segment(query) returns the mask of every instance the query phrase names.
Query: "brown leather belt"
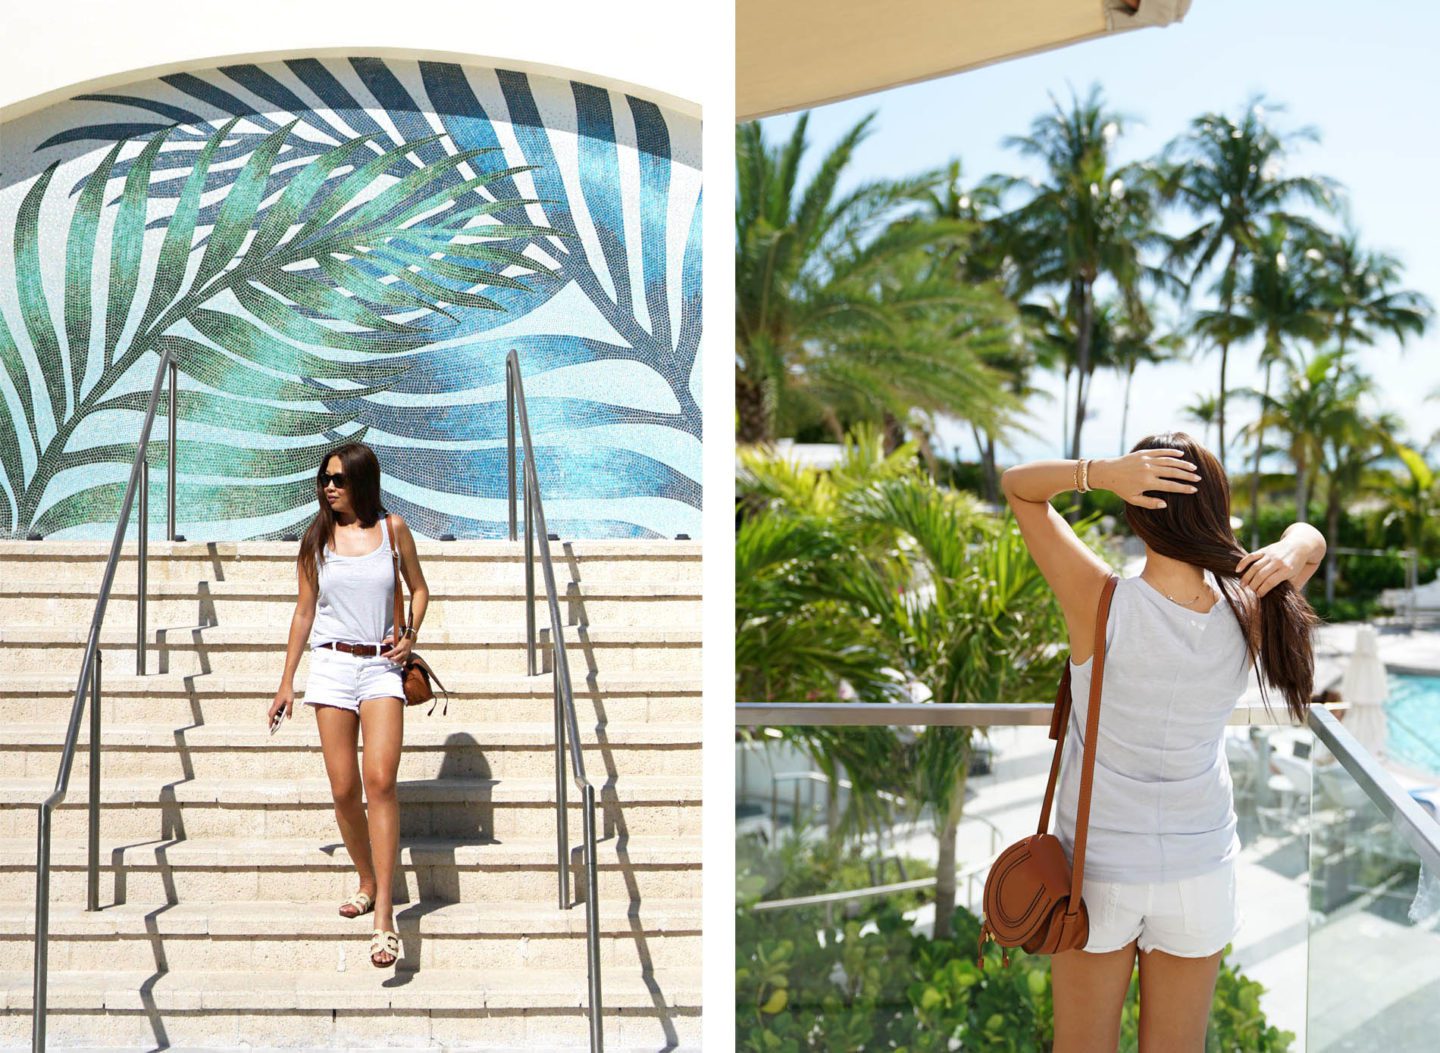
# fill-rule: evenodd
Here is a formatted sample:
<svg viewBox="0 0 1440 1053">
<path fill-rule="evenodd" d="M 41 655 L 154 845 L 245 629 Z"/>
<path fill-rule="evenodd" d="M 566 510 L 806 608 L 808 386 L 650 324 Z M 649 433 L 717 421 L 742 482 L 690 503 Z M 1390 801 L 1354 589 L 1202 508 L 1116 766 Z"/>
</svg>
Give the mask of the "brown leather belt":
<svg viewBox="0 0 1440 1053">
<path fill-rule="evenodd" d="M 374 657 L 379 655 L 382 648 L 376 645 L 360 645 L 343 642 L 329 642 L 317 646 L 353 654 L 360 657 Z"/>
</svg>

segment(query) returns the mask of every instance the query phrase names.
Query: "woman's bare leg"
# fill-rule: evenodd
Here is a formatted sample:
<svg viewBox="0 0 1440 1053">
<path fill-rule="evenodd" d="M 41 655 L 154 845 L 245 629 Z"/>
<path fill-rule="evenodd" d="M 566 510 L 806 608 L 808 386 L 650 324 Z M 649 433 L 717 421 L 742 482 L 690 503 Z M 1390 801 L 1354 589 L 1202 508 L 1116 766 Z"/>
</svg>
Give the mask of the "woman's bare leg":
<svg viewBox="0 0 1440 1053">
<path fill-rule="evenodd" d="M 369 815 L 370 839 L 377 885 L 374 925 L 376 929 L 395 931 L 393 916 L 393 879 L 398 853 L 399 816 L 396 786 L 403 733 L 404 701 L 398 697 L 364 699 L 360 704 L 364 743 L 362 775 Z M 382 952 L 378 959 L 388 964 L 390 956 Z"/>
<path fill-rule="evenodd" d="M 1187 958 L 1154 950 L 1140 954 L 1140 992 L 1139 1053 L 1204 1053 L 1207 1028 L 1213 1000 L 1221 952 L 1204 958 Z"/>
<path fill-rule="evenodd" d="M 360 890 L 376 898 L 376 877 L 371 855 L 370 834 L 361 792 L 362 784 L 357 754 L 357 737 L 360 721 L 356 714 L 341 707 L 320 705 L 314 707 L 327 772 L 335 805 L 335 812 L 342 839 L 359 874 Z"/>
<path fill-rule="evenodd" d="M 1121 1012 L 1133 973 L 1136 954 L 1136 941 L 1114 951 L 1102 953 L 1074 950 L 1051 955 L 1055 1032 L 1053 1053 L 1115 1053 L 1119 1044 Z"/>
</svg>

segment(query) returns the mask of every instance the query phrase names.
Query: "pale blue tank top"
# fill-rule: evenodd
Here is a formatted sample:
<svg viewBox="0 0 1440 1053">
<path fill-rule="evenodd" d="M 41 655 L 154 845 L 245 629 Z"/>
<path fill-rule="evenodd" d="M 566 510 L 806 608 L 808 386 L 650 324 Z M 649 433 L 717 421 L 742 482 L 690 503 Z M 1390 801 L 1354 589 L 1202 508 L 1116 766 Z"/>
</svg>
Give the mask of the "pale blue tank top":
<svg viewBox="0 0 1440 1053">
<path fill-rule="evenodd" d="M 381 543 L 377 549 L 365 555 L 349 556 L 337 554 L 327 544 L 323 560 L 320 564 L 316 614 L 310 638 L 311 648 L 333 641 L 378 645 L 393 630 L 394 614 L 393 600 L 394 574 L 391 545 L 386 518 L 381 516 Z"/>
<path fill-rule="evenodd" d="M 1085 876 L 1112 882 L 1170 881 L 1204 874 L 1231 861 L 1240 850 L 1229 770 L 1223 747 L 1224 727 L 1251 677 L 1241 624 L 1222 596 L 1208 612 L 1199 613 L 1173 602 L 1139 576 L 1117 582 L 1106 628 L 1107 646 L 1085 860 Z M 1072 707 L 1057 791 L 1057 836 L 1073 864 L 1073 837 L 1093 658 L 1071 666 Z M 1206 572 L 1206 583 L 1218 595 L 1213 576 Z"/>
</svg>

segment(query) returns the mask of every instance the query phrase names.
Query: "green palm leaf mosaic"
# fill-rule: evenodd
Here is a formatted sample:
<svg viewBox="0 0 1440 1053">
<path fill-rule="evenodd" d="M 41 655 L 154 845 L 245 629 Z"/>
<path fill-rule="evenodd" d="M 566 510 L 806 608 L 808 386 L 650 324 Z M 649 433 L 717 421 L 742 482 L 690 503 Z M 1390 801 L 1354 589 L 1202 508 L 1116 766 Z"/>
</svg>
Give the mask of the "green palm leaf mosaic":
<svg viewBox="0 0 1440 1053">
<path fill-rule="evenodd" d="M 159 353 L 178 364 L 177 523 L 190 538 L 282 537 L 314 516 L 313 472 L 325 449 L 351 437 L 368 442 L 382 459 L 386 504 L 428 535 L 498 536 L 504 517 L 504 353 L 515 346 L 526 371 L 547 510 L 566 536 L 699 535 L 699 122 L 583 83 L 447 64 L 354 58 L 239 66 L 164 77 L 105 95 L 86 95 L 0 126 L 0 251 L 11 256 L 0 277 L 0 536 L 106 537 L 113 528 Z M 148 449 L 152 469 L 168 457 L 164 401 Z M 151 522 L 164 517 L 164 471 L 152 472 Z M 165 122 L 137 125 L 136 111 Z"/>
</svg>

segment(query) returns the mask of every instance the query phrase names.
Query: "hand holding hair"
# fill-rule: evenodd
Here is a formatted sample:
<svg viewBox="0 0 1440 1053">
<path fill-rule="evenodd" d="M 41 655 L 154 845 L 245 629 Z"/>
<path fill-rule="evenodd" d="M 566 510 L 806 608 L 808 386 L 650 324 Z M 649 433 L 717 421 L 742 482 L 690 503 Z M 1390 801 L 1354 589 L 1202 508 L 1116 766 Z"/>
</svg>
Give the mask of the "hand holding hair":
<svg viewBox="0 0 1440 1053">
<path fill-rule="evenodd" d="M 1091 485 L 1110 490 L 1130 504 L 1143 508 L 1157 509 L 1166 507 L 1164 498 L 1146 495 L 1147 490 L 1188 494 L 1198 491 L 1192 483 L 1200 480 L 1195 464 L 1185 459 L 1181 449 L 1140 449 L 1122 457 L 1096 460 L 1090 467 Z"/>
<path fill-rule="evenodd" d="M 1290 581 L 1298 585 L 1310 577 L 1309 568 L 1318 565 L 1324 554 L 1326 546 L 1323 537 L 1310 524 L 1296 523 L 1287 528 L 1280 540 L 1245 555 L 1236 566 L 1241 583 L 1262 597 L 1282 582 Z"/>
</svg>

